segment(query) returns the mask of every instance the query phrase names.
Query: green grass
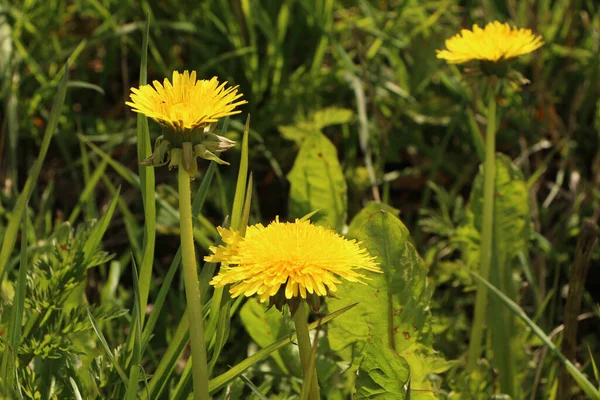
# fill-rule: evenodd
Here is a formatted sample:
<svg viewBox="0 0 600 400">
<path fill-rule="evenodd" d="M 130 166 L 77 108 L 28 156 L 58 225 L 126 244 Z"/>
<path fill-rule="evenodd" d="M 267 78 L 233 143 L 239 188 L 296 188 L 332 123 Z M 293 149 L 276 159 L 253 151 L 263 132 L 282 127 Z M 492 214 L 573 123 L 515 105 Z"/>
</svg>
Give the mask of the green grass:
<svg viewBox="0 0 600 400">
<path fill-rule="evenodd" d="M 186 69 L 236 85 L 247 101 L 239 114 L 219 121 L 218 132 L 238 143 L 220 156 L 230 167 L 202 160 L 192 187 L 193 234 L 197 251 L 211 393 L 216 398 L 303 398 L 303 385 L 290 314 L 267 311 L 247 299 L 231 299 L 227 289 L 208 285 L 220 265 L 200 262 L 220 241 L 217 226 L 228 226 L 243 233 L 248 225 L 298 218 L 310 213 L 310 219 L 362 241 L 371 253 L 386 248 L 383 292 L 370 292 L 382 282 L 377 275 L 365 287 L 340 284 L 345 298 L 324 300 L 320 314 L 311 314 L 311 328 L 320 331 L 315 347 L 318 381 L 323 398 L 338 399 L 383 392 L 394 398 L 486 399 L 506 391 L 518 398 L 551 399 L 570 392 L 575 399 L 598 397 L 600 295 L 597 245 L 590 250 L 590 266 L 578 314 L 566 308 L 572 267 L 578 259 L 578 239 L 586 220 L 598 222 L 600 157 L 600 6 L 594 0 L 476 1 L 438 0 L 309 0 L 305 1 L 217 0 L 195 4 L 182 0 L 64 2 L 60 0 L 0 1 L 0 398 L 115 398 L 188 398 L 193 388 L 186 303 L 179 245 L 179 212 L 174 169 L 146 167 L 138 163 L 149 156 L 162 127 L 125 107 L 130 89 Z M 503 85 L 497 97 L 495 214 L 490 275 L 479 269 L 486 112 L 485 80 L 436 58 L 435 50 L 462 28 L 498 19 L 535 30 L 547 44 L 510 65 L 531 82 L 524 86 Z M 488 303 L 479 319 L 482 349 L 467 363 L 477 286 L 488 287 Z M 574 349 L 561 335 L 576 328 Z M 362 353 L 380 356 L 361 364 Z M 359 302 L 353 309 L 337 306 Z"/>
</svg>

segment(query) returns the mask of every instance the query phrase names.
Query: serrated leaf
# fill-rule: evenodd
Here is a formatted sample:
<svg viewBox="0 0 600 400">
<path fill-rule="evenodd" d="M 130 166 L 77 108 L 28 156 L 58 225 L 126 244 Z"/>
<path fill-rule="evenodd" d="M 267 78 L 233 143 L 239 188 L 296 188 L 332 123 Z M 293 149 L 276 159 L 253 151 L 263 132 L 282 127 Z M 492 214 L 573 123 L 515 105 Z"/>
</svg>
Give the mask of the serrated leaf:
<svg viewBox="0 0 600 400">
<path fill-rule="evenodd" d="M 299 144 L 308 136 L 316 133 L 320 131 L 315 128 L 313 124 L 304 122 L 302 122 L 295 125 L 291 125 L 279 126 L 278 128 L 284 138 L 288 140 L 294 141 Z"/>
<path fill-rule="evenodd" d="M 350 225 L 348 237 L 359 241 L 380 264 L 383 274 L 368 273 L 369 281 L 365 284 L 345 282 L 340 285 L 336 293 L 337 299 L 328 300 L 328 304 L 335 307 L 340 307 L 352 302 L 360 302 L 355 309 L 332 322 L 329 329 L 329 339 L 332 350 L 341 351 L 354 342 L 362 342 L 373 336 L 379 337 L 394 350 L 409 362 L 413 388 L 421 390 L 426 390 L 431 388 L 426 376 L 433 372 L 441 372 L 449 368 L 449 363 L 440 358 L 432 348 L 431 314 L 429 308 L 432 289 L 427 279 L 427 267 L 409 240 L 409 232 L 399 219 L 391 213 L 395 211 L 376 203 L 371 203 L 356 216 Z"/>
<path fill-rule="evenodd" d="M 398 355 L 392 348 L 387 345 L 376 335 L 366 341 L 361 353 L 364 358 L 360 366 L 356 383 L 356 399 L 366 399 L 391 400 L 404 399 L 406 395 L 406 385 L 410 377 L 410 368 L 406 360 Z"/>
<path fill-rule="evenodd" d="M 351 122 L 354 113 L 351 110 L 337 107 L 329 107 L 315 112 L 310 118 L 306 119 L 297 120 L 294 125 L 283 125 L 278 127 L 281 133 L 284 138 L 295 142 L 299 144 L 308 137 L 313 134 L 320 133 L 322 129 L 328 126 Z"/>
<path fill-rule="evenodd" d="M 288 175 L 288 179 L 291 184 L 289 202 L 290 217 L 299 218 L 317 209 L 322 209 L 313 219 L 315 223 L 340 231 L 345 223 L 347 204 L 347 188 L 343 173 L 337 157 L 337 150 L 327 137 L 320 133 L 316 133 L 309 136 L 303 143 L 292 169 Z"/>
<path fill-rule="evenodd" d="M 329 107 L 315 112 L 313 118 L 313 122 L 316 129 L 320 130 L 328 126 L 347 123 L 351 121 L 353 116 L 352 110 L 336 107 Z"/>
</svg>

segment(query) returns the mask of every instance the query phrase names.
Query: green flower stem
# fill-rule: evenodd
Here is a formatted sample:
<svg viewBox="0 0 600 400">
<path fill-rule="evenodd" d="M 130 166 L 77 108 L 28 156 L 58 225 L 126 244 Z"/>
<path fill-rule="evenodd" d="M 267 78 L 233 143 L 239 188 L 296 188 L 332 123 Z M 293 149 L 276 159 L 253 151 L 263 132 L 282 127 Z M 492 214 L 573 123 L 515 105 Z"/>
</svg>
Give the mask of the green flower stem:
<svg viewBox="0 0 600 400">
<path fill-rule="evenodd" d="M 192 360 L 192 371 L 194 395 L 194 400 L 209 400 L 208 384 L 209 380 L 207 362 L 200 289 L 196 265 L 196 259 L 194 247 L 191 202 L 190 179 L 189 175 L 181 165 L 178 168 L 180 227 L 182 262 L 183 269 L 188 312 L 191 348 Z"/>
<path fill-rule="evenodd" d="M 303 378 L 305 383 L 311 380 L 311 385 L 308 400 L 319 400 L 320 398 L 317 376 L 315 367 L 311 368 L 312 348 L 310 340 L 307 320 L 308 320 L 305 303 L 302 301 L 292 318 L 295 325 L 301 363 L 303 371 Z M 308 378 L 312 373 L 312 379 Z M 304 387 L 303 391 L 307 389 Z"/>
<path fill-rule="evenodd" d="M 488 280 L 490 272 L 490 267 L 492 260 L 493 227 L 494 221 L 495 163 L 496 106 L 496 92 L 492 86 L 487 113 L 487 125 L 485 143 L 483 216 L 481 232 L 480 259 L 480 275 L 484 280 Z M 482 349 L 481 345 L 485 321 L 487 304 L 487 287 L 479 282 L 477 289 L 474 316 L 467 358 L 467 372 L 473 371 L 481 354 Z"/>
</svg>

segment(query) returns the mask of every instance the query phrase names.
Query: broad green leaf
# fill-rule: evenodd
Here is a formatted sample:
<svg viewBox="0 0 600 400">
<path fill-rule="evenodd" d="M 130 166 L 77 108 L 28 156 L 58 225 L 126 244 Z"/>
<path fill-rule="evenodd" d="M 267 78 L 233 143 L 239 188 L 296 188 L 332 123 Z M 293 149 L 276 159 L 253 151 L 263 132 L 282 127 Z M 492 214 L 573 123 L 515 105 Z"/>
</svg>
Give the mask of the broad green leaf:
<svg viewBox="0 0 600 400">
<path fill-rule="evenodd" d="M 318 224 L 340 231 L 344 225 L 346 217 L 347 201 L 347 188 L 343 173 L 337 157 L 336 147 L 322 133 L 316 133 L 311 135 L 303 142 L 293 167 L 288 176 L 290 184 L 289 209 L 291 218 L 299 218 L 317 209 L 322 209 L 315 216 L 313 220 Z"/>
<path fill-rule="evenodd" d="M 283 137 L 286 139 L 294 141 L 299 144 L 309 136 L 322 131 L 322 129 L 328 126 L 347 123 L 351 121 L 354 113 L 351 110 L 337 107 L 329 107 L 324 109 L 317 111 L 308 119 L 299 120 L 293 125 L 283 125 L 278 127 Z"/>
<path fill-rule="evenodd" d="M 374 336 L 366 341 L 361 354 L 364 357 L 360 365 L 356 385 L 357 392 L 356 399 L 367 399 L 390 400 L 404 399 L 406 395 L 406 391 L 405 386 L 410 378 L 410 368 L 406 360 L 398 355 L 394 350 L 387 345 L 377 336 Z"/>
<path fill-rule="evenodd" d="M 329 306 L 340 307 L 353 302 L 359 302 L 358 306 L 352 311 L 333 321 L 329 329 L 329 340 L 332 349 L 347 357 L 343 350 L 355 342 L 362 342 L 373 336 L 379 337 L 409 363 L 413 389 L 426 390 L 432 388 L 426 378 L 429 373 L 441 372 L 447 369 L 449 364 L 438 356 L 432 348 L 431 316 L 429 305 L 432 289 L 427 279 L 427 268 L 409 240 L 409 232 L 399 219 L 393 215 L 394 210 L 377 203 L 371 203 L 356 216 L 350 225 L 347 237 L 357 240 L 378 260 L 383 274 L 367 273 L 369 279 L 366 284 L 343 282 L 336 293 L 337 299 L 328 300 Z"/>
<path fill-rule="evenodd" d="M 353 111 L 348 109 L 336 107 L 329 107 L 322 110 L 316 111 L 313 116 L 313 122 L 316 128 L 320 130 L 328 126 L 342 124 L 347 123 L 351 121 L 353 116 Z"/>
<path fill-rule="evenodd" d="M 300 122 L 295 125 L 291 125 L 279 126 L 278 128 L 284 138 L 295 142 L 299 144 L 307 137 L 312 134 L 319 132 L 315 128 L 313 124 L 309 122 Z"/>
</svg>

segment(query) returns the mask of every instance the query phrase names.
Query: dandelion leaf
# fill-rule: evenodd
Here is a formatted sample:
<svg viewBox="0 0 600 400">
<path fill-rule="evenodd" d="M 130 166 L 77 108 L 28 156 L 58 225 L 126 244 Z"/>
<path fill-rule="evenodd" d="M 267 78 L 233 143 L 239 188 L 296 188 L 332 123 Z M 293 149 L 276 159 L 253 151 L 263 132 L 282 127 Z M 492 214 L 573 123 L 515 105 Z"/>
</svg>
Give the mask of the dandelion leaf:
<svg viewBox="0 0 600 400">
<path fill-rule="evenodd" d="M 406 360 L 400 356 L 377 336 L 374 336 L 365 342 L 362 352 L 364 359 L 360 365 L 357 380 L 357 388 L 356 399 L 367 399 L 390 400 L 404 399 L 406 396 L 406 385 L 410 376 L 410 369 Z"/>
<path fill-rule="evenodd" d="M 303 142 L 293 167 L 288 176 L 290 184 L 289 209 L 291 218 L 299 218 L 317 209 L 321 209 L 312 219 L 316 224 L 325 226 L 340 231 L 345 222 L 347 205 L 347 188 L 343 173 L 337 157 L 337 152 L 335 147 L 326 136 L 320 133 L 313 133 Z"/>
<path fill-rule="evenodd" d="M 428 374 L 442 372 L 450 365 L 433 350 L 432 319 L 429 307 L 429 303 L 433 289 L 427 279 L 427 268 L 410 241 L 408 230 L 389 208 L 372 202 L 354 218 L 349 228 L 348 237 L 360 241 L 372 256 L 376 256 L 382 270 L 383 274 L 367 273 L 369 279 L 366 284 L 343 282 L 336 293 L 337 299 L 330 299 L 328 303 L 332 310 L 354 302 L 360 302 L 352 311 L 333 321 L 329 328 L 330 347 L 344 357 L 349 353 L 345 350 L 351 345 L 358 346 L 372 336 L 378 337 L 393 350 L 407 361 L 410 368 L 412 389 L 418 391 L 427 391 L 432 389 L 432 385 L 427 378 Z"/>
<path fill-rule="evenodd" d="M 299 144 L 309 136 L 315 133 L 320 133 L 322 129 L 328 126 L 342 124 L 352 121 L 353 113 L 351 110 L 337 107 L 329 107 L 315 112 L 307 119 L 300 119 L 293 125 L 283 125 L 278 127 L 281 133 L 284 138 L 295 142 Z"/>
<path fill-rule="evenodd" d="M 350 122 L 352 120 L 353 114 L 352 110 L 336 107 L 329 107 L 322 110 L 320 110 L 314 113 L 313 119 L 315 127 L 320 130 L 328 126 L 342 124 Z"/>
</svg>

